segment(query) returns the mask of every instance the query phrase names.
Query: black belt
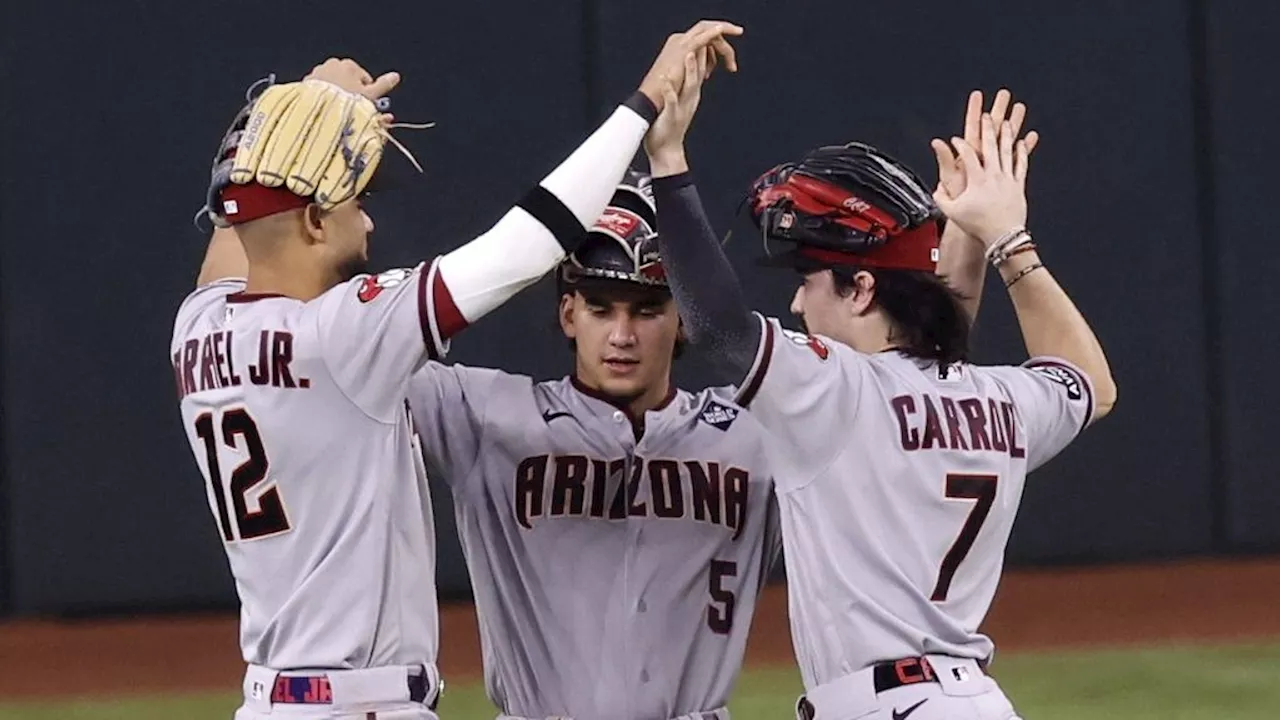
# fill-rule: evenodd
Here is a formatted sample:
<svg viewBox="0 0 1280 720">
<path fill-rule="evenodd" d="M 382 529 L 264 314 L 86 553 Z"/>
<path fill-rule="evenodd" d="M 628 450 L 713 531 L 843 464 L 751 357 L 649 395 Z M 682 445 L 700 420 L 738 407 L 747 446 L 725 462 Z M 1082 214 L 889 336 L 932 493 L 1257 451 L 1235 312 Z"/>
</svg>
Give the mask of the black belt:
<svg viewBox="0 0 1280 720">
<path fill-rule="evenodd" d="M 873 666 L 873 677 L 874 689 L 877 694 L 901 687 L 927 682 L 938 683 L 939 681 L 929 661 L 924 657 L 913 657 L 879 663 Z M 802 696 L 797 705 L 797 715 L 800 720 L 813 720 L 815 712 L 812 702 Z M 978 667 L 985 673 L 988 662 L 982 660 L 977 660 Z"/>
<path fill-rule="evenodd" d="M 276 704 L 332 704 L 332 693 L 328 677 L 324 675 L 304 676 L 291 676 L 277 675 L 271 696 L 271 703 Z M 430 682 L 426 674 L 407 676 L 410 702 L 423 703 L 431 692 Z M 435 711 L 439 695 L 431 701 L 429 708 Z"/>
<path fill-rule="evenodd" d="M 874 687 L 877 693 L 905 686 L 928 682 L 937 683 L 939 682 L 929 661 L 924 657 L 913 657 L 875 664 L 873 669 Z M 987 665 L 985 660 L 976 660 L 978 667 L 985 673 Z"/>
</svg>

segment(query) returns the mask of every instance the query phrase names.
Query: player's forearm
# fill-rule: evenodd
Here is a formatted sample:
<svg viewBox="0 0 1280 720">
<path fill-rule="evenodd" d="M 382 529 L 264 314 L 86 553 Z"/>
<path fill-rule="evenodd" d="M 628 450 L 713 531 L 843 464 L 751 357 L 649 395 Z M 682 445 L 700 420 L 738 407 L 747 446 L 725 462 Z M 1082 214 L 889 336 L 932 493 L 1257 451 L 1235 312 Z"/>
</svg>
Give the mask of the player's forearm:
<svg viewBox="0 0 1280 720">
<path fill-rule="evenodd" d="M 1000 265 L 1000 272 L 1006 284 L 1013 283 L 1009 290 L 1028 353 L 1032 356 L 1052 356 L 1070 361 L 1087 374 L 1094 388 L 1096 407 L 1093 420 L 1107 415 L 1116 399 L 1117 391 L 1104 351 L 1092 330 L 1074 304 L 1046 268 L 1031 269 L 1041 262 L 1034 251 L 1015 256 Z"/>
<path fill-rule="evenodd" d="M 975 321 L 979 310 L 986 274 L 987 263 L 981 242 L 961 229 L 956 223 L 947 223 L 940 241 L 940 255 L 936 274 L 944 278 L 949 286 L 962 297 L 962 303 L 971 324 Z"/>
<path fill-rule="evenodd" d="M 653 183 L 659 225 L 659 246 L 667 276 L 691 342 L 702 347 L 712 355 L 719 370 L 735 381 L 745 376 L 752 366 L 761 337 L 762 327 L 747 305 L 741 286 L 731 265 L 712 229 L 690 175 L 686 172 L 665 177 L 656 177 Z"/>
<path fill-rule="evenodd" d="M 475 321 L 548 273 L 572 250 L 603 211 L 638 148 L 656 112 L 651 102 L 636 93 L 485 234 L 440 258 L 438 277 L 465 324 Z M 462 327 L 442 328 L 447 338 Z"/>
<path fill-rule="evenodd" d="M 198 287 L 224 278 L 247 278 L 248 263 L 244 248 L 233 228 L 216 228 L 211 237 L 196 283 Z"/>
</svg>

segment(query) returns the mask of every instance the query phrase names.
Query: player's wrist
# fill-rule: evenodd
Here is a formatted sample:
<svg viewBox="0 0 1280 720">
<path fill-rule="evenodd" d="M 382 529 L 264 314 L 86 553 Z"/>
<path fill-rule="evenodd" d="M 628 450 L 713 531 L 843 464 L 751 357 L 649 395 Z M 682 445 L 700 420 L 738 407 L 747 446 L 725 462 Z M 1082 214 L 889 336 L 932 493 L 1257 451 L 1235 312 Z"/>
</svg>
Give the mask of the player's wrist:
<svg viewBox="0 0 1280 720">
<path fill-rule="evenodd" d="M 688 172 L 689 168 L 687 157 L 682 146 L 674 148 L 664 148 L 648 154 L 651 174 L 654 179 L 682 174 Z"/>
<path fill-rule="evenodd" d="M 1019 252 L 998 265 L 997 268 L 1007 289 L 1011 289 L 1014 285 L 1024 281 L 1029 276 L 1044 268 L 1043 263 L 1033 246 L 1023 252 Z"/>
</svg>

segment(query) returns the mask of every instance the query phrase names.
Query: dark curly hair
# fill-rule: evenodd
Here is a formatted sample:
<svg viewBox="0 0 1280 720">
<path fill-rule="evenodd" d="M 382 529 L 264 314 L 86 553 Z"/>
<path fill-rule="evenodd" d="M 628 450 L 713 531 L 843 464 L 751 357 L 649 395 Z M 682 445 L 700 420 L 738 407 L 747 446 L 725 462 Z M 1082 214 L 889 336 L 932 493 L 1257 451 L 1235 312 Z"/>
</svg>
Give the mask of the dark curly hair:
<svg viewBox="0 0 1280 720">
<path fill-rule="evenodd" d="M 969 361 L 970 321 L 962 304 L 963 297 L 948 285 L 944 278 L 930 272 L 871 268 L 840 268 L 832 268 L 835 290 L 844 298 L 854 291 L 854 276 L 863 269 L 875 278 L 874 303 L 885 312 L 891 322 L 890 339 L 898 349 L 911 356 L 935 361 L 943 365 Z"/>
</svg>

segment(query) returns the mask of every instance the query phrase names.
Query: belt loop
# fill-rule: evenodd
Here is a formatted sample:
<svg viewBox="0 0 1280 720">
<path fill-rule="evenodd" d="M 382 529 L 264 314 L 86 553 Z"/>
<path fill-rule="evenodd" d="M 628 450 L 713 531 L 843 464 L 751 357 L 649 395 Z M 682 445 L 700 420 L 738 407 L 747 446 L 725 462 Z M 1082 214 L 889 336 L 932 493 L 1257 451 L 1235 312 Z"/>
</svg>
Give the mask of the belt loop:
<svg viewBox="0 0 1280 720">
<path fill-rule="evenodd" d="M 803 695 L 798 698 L 796 705 L 796 716 L 797 720 L 814 720 L 815 714 L 815 710 L 813 704 L 808 699 L 806 695 Z"/>
</svg>

